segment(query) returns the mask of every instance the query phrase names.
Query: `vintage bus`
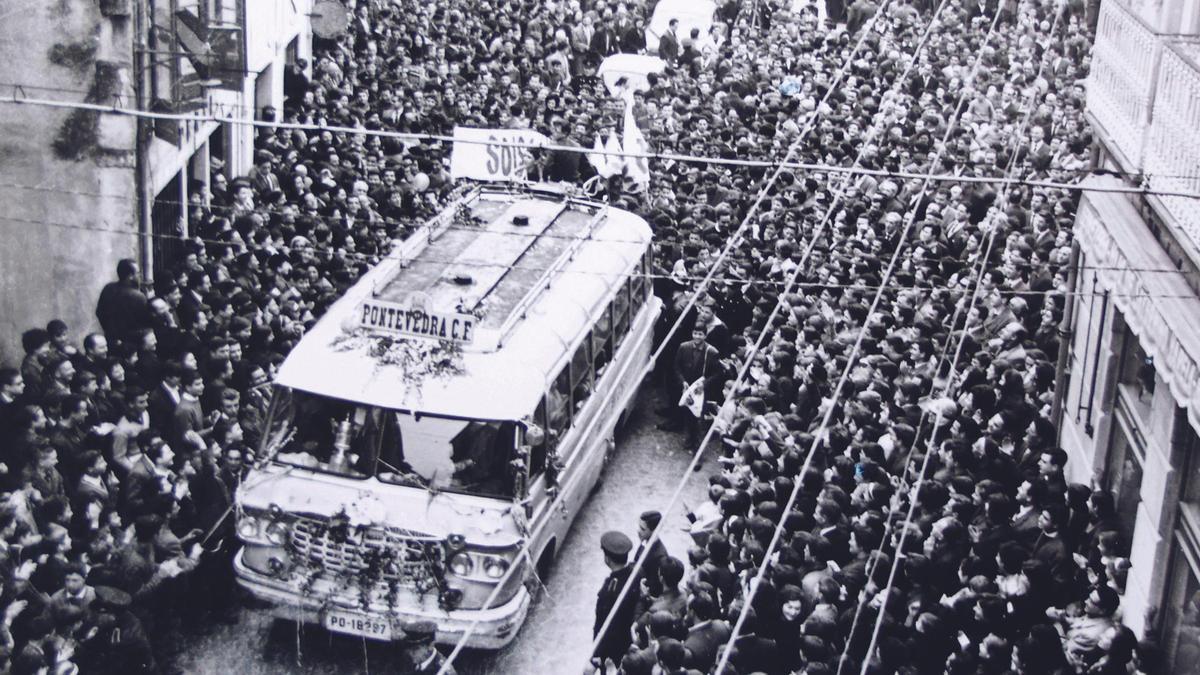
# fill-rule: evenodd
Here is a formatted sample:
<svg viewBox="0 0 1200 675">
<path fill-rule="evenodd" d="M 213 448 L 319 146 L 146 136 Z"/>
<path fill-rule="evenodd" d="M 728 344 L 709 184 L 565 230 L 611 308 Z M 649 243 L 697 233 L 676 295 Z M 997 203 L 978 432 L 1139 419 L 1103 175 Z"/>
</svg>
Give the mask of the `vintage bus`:
<svg viewBox="0 0 1200 675">
<path fill-rule="evenodd" d="M 476 188 L 413 234 L 336 302 L 289 354 L 277 375 L 258 465 L 236 492 L 237 533 L 242 545 L 233 562 L 239 583 L 280 617 L 378 640 L 398 640 L 411 620 L 436 621 L 438 642 L 455 643 L 476 620 L 466 646 L 497 649 L 512 641 L 528 612 L 532 574 L 545 572 L 613 449 L 615 432 L 632 408 L 651 355 L 653 328 L 661 307 L 649 284 L 651 232 L 645 221 L 625 211 L 571 196 L 547 186 Z"/>
</svg>

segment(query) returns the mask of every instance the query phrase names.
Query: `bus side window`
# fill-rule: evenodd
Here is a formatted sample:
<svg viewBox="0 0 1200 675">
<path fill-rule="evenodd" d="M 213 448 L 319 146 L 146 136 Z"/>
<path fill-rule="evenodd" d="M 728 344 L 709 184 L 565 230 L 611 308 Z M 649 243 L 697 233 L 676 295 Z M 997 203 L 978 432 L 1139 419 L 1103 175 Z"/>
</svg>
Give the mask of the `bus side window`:
<svg viewBox="0 0 1200 675">
<path fill-rule="evenodd" d="M 620 345 L 629 329 L 630 321 L 629 309 L 630 303 L 628 292 L 629 288 L 628 284 L 623 284 L 618 290 L 612 304 L 612 319 L 614 342 L 615 345 Z"/>
<path fill-rule="evenodd" d="M 551 432 L 547 441 L 549 450 L 555 449 L 571 423 L 570 384 L 569 368 L 563 368 L 556 379 L 553 386 L 547 395 L 546 404 L 547 418 L 547 429 Z"/>
<path fill-rule="evenodd" d="M 630 318 L 631 323 L 637 315 L 645 301 L 645 278 L 639 274 L 630 278 L 629 282 L 631 299 Z"/>
<path fill-rule="evenodd" d="M 612 360 L 612 331 L 611 306 L 606 306 L 602 311 L 591 333 L 591 339 L 594 358 L 594 366 L 598 377 L 606 365 Z"/>
<path fill-rule="evenodd" d="M 585 339 L 581 344 L 573 356 L 570 363 L 571 383 L 573 410 L 577 412 L 592 392 L 593 368 L 590 351 L 591 343 L 590 339 Z"/>
<path fill-rule="evenodd" d="M 534 445 L 530 444 L 529 473 L 531 481 L 544 471 L 548 452 L 552 445 L 551 434 L 543 433 L 541 443 Z M 546 415 L 546 400 L 544 396 L 536 408 L 533 419 L 534 423 L 544 430 L 548 430 Z"/>
</svg>

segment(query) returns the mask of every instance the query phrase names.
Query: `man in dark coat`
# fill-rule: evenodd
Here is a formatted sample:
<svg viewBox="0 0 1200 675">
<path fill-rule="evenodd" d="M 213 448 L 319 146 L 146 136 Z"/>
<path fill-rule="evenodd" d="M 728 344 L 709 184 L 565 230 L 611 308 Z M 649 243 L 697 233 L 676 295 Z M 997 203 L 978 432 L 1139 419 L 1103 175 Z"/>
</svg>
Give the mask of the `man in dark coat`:
<svg viewBox="0 0 1200 675">
<path fill-rule="evenodd" d="M 437 625 L 430 621 L 419 621 L 404 626 L 405 659 L 407 662 L 402 672 L 415 675 L 440 673 L 447 659 L 434 647 Z M 446 674 L 452 675 L 456 672 L 452 666 L 446 666 Z"/>
<path fill-rule="evenodd" d="M 632 587 L 620 604 L 617 604 L 618 596 L 632 573 L 632 568 L 628 563 L 628 555 L 632 548 L 632 542 L 625 534 L 615 531 L 608 531 L 601 538 L 601 547 L 610 573 L 599 590 L 597 598 L 593 635 L 598 636 L 609 614 L 613 613 L 612 621 L 598 643 L 591 662 L 598 668 L 604 668 L 606 660 L 610 659 L 619 665 L 632 643 L 631 631 L 639 595 L 636 587 Z"/>
<path fill-rule="evenodd" d="M 669 22 L 668 29 L 660 38 L 658 48 L 658 54 L 660 58 L 668 64 L 672 65 L 678 60 L 680 51 L 680 46 L 677 35 L 678 20 L 673 18 Z"/>
<path fill-rule="evenodd" d="M 681 345 L 675 355 L 672 388 L 667 392 L 672 402 L 678 401 L 685 390 L 700 378 L 705 380 L 698 394 L 706 399 L 710 398 L 720 381 L 722 372 L 719 351 L 706 341 L 706 330 L 705 326 L 695 325 L 692 331 L 692 340 Z M 699 428 L 699 419 L 692 411 L 680 405 L 676 409 L 675 419 L 658 427 L 667 430 L 675 430 L 686 429 L 688 436 L 686 443 L 691 446 L 698 442 Z"/>
<path fill-rule="evenodd" d="M 131 259 L 121 259 L 117 266 L 117 281 L 108 283 L 101 291 L 95 313 L 106 335 L 123 341 L 138 331 L 152 326 L 148 299 L 138 286 L 139 269 L 137 263 Z"/>
<path fill-rule="evenodd" d="M 658 573 L 659 563 L 669 555 L 661 539 L 654 540 L 649 546 L 649 551 L 638 575 L 645 581 L 652 595 L 656 596 L 662 591 Z M 647 547 L 647 543 L 651 536 L 662 520 L 661 512 L 651 510 L 642 513 L 639 518 L 638 529 L 639 544 L 633 559 L 636 561 Z"/>
</svg>

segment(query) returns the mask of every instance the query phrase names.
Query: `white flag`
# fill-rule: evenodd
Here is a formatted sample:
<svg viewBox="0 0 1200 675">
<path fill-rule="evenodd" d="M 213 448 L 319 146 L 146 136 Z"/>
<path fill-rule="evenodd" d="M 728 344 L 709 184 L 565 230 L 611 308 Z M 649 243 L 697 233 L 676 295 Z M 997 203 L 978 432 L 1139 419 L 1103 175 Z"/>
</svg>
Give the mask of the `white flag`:
<svg viewBox="0 0 1200 675">
<path fill-rule="evenodd" d="M 625 112 L 623 145 L 627 153 L 649 153 L 649 146 L 643 134 L 637 126 L 632 110 L 632 105 L 628 105 Z M 648 158 L 631 156 L 626 158 L 627 175 L 643 188 L 648 187 L 650 178 Z"/>
<path fill-rule="evenodd" d="M 589 162 L 596 170 L 599 175 L 605 178 L 609 177 L 608 166 L 608 158 L 603 154 L 605 149 L 599 134 L 597 132 L 592 152 L 587 154 L 586 158 Z"/>
<path fill-rule="evenodd" d="M 623 151 L 615 130 L 611 130 L 605 148 L 605 152 L 609 153 L 606 157 L 607 170 L 606 177 L 622 173 L 624 162 Z"/>
</svg>

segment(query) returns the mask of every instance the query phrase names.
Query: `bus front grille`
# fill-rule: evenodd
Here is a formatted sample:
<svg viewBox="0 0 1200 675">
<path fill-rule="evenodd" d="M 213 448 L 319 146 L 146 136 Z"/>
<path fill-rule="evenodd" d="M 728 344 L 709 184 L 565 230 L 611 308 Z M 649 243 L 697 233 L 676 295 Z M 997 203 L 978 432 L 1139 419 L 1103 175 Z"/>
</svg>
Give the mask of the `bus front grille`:
<svg viewBox="0 0 1200 675">
<path fill-rule="evenodd" d="M 373 574 L 377 581 L 412 583 L 427 577 L 442 564 L 444 555 L 440 540 L 432 537 L 374 527 L 358 528 L 351 527 L 339 533 L 331 529 L 323 522 L 313 519 L 299 518 L 292 524 L 290 538 L 292 554 L 297 560 L 340 575 Z"/>
</svg>

